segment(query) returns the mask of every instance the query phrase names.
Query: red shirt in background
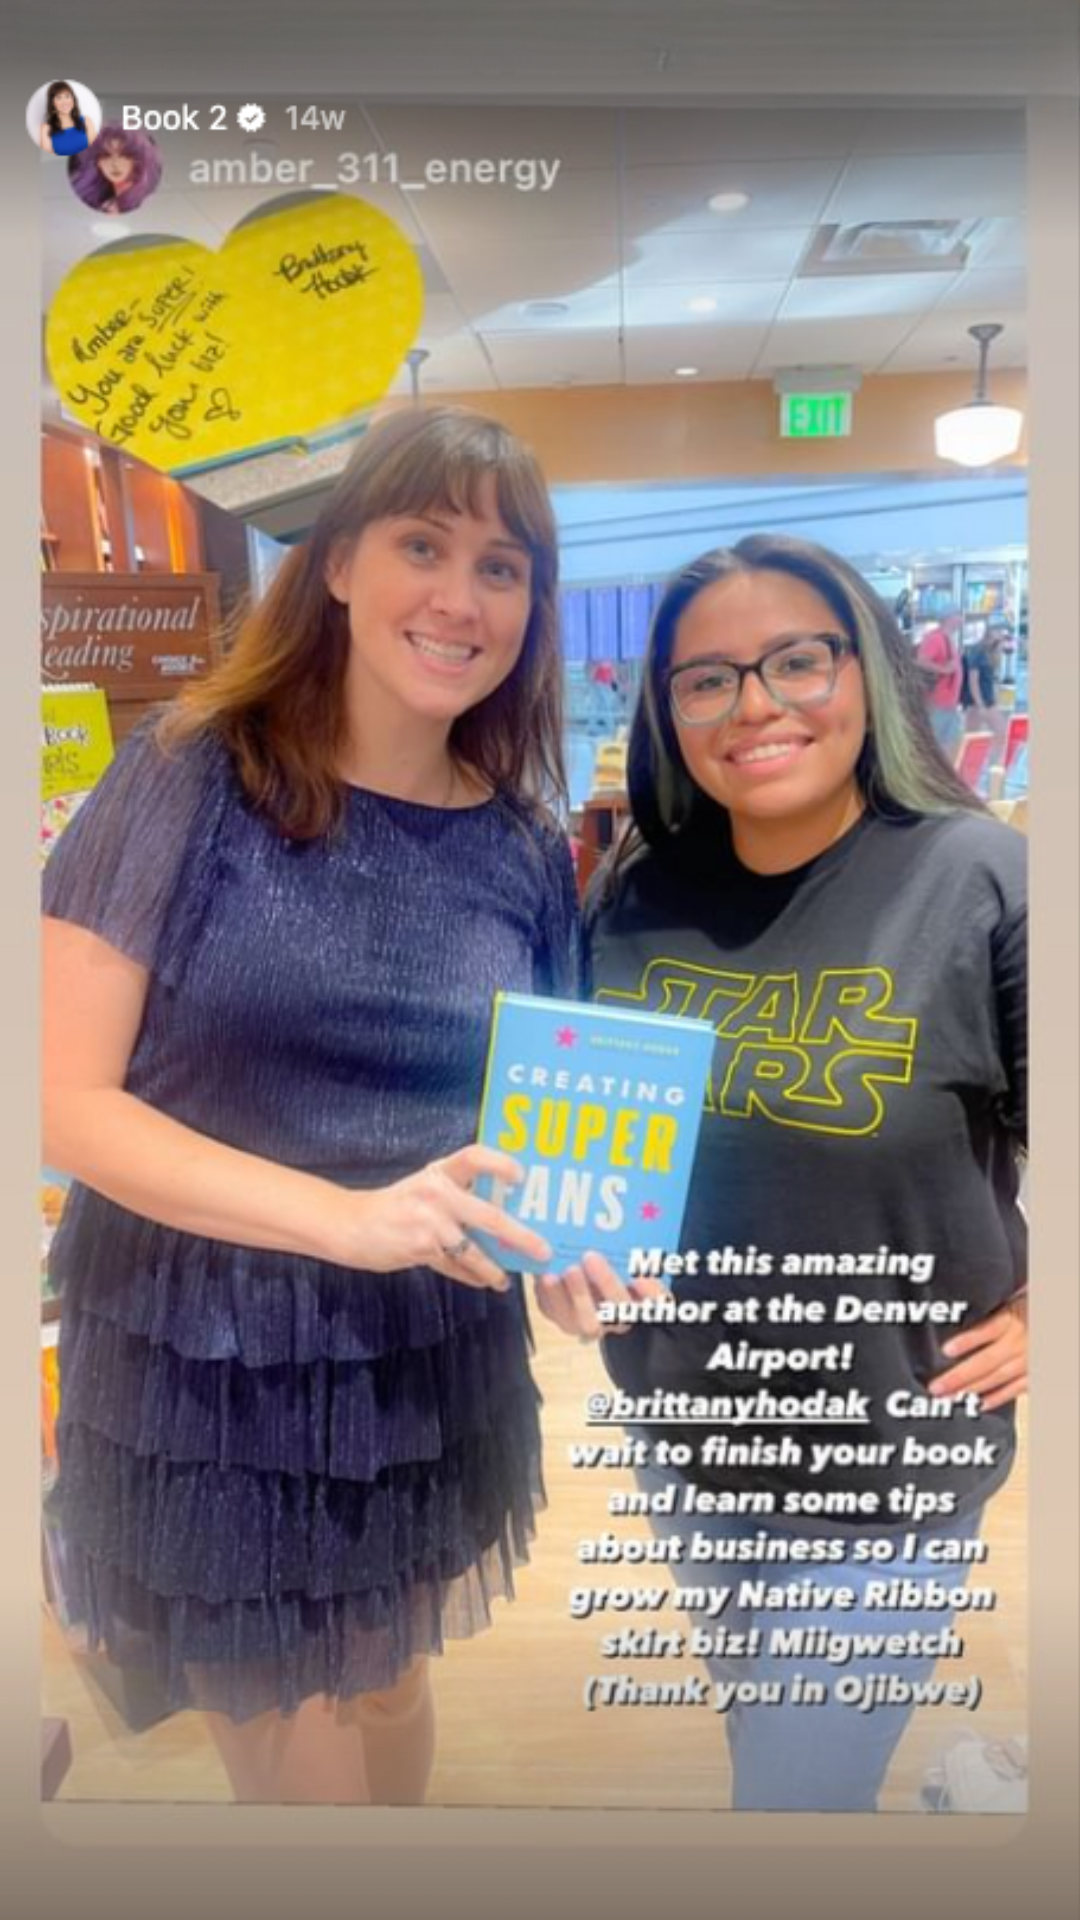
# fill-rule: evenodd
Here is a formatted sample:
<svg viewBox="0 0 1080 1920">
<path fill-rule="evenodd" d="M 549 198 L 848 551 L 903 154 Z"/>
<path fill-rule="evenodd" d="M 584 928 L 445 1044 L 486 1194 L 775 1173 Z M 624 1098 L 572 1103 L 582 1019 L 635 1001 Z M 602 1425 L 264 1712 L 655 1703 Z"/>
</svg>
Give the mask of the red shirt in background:
<svg viewBox="0 0 1080 1920">
<path fill-rule="evenodd" d="M 933 667 L 950 667 L 951 671 L 942 674 L 925 694 L 928 704 L 933 707 L 955 708 L 959 700 L 962 678 L 962 655 L 957 631 L 952 631 L 945 625 L 938 625 L 927 631 L 917 645 L 916 658 L 921 664 Z"/>
</svg>

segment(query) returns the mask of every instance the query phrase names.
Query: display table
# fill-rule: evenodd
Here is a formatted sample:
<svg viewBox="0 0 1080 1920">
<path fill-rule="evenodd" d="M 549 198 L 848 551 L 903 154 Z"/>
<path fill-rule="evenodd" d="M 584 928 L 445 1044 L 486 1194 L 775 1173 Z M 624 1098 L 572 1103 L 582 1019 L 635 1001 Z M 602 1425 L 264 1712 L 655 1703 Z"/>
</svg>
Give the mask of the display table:
<svg viewBox="0 0 1080 1920">
<path fill-rule="evenodd" d="M 577 875 L 579 894 L 583 896 L 587 886 L 605 854 L 628 824 L 630 813 L 627 795 L 622 791 L 591 795 L 582 810 Z"/>
</svg>

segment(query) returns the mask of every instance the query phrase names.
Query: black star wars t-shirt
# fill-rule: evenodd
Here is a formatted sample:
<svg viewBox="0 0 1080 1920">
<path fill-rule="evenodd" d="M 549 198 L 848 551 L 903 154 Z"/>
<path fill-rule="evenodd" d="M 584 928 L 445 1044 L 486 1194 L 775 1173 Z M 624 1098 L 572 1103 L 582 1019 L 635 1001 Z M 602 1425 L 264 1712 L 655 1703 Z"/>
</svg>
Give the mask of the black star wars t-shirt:
<svg viewBox="0 0 1080 1920">
<path fill-rule="evenodd" d="M 645 851 L 629 865 L 612 899 L 592 898 L 587 915 L 590 996 L 616 1005 L 710 1020 L 716 1030 L 715 1055 L 681 1243 L 698 1267 L 673 1281 L 674 1299 L 717 1303 L 700 1323 L 642 1325 L 604 1343 L 608 1371 L 652 1422 L 672 1413 L 670 1436 L 693 1446 L 692 1479 L 717 1489 L 756 1489 L 772 1496 L 774 1516 L 798 1528 L 855 1527 L 864 1532 L 943 1523 L 972 1511 L 1007 1476 L 1015 1444 L 1012 1406 L 984 1413 L 971 1402 L 931 1402 L 926 1384 L 950 1365 L 942 1344 L 999 1307 L 1025 1285 L 1025 1233 L 1018 1201 L 1018 1157 L 1025 1140 L 1026 1042 L 1025 841 L 990 817 L 961 813 L 895 823 L 867 814 L 838 842 L 798 871 L 764 877 L 742 868 L 728 847 L 700 848 L 677 863 Z M 939 1495 L 942 1504 L 928 1513 L 904 1487 Z"/>
</svg>

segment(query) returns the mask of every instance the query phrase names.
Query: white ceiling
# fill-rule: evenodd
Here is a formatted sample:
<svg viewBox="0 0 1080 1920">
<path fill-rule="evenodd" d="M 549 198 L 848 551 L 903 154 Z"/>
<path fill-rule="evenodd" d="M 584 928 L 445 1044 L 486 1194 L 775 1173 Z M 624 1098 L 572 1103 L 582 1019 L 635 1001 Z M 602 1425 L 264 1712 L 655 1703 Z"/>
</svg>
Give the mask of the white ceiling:
<svg viewBox="0 0 1080 1920">
<path fill-rule="evenodd" d="M 349 104 L 347 131 L 330 136 L 290 132 L 282 106 L 268 103 L 268 125 L 254 143 L 236 131 L 214 138 L 161 134 L 165 181 L 153 199 L 122 223 L 130 238 L 167 233 L 217 247 L 235 224 L 285 189 L 189 186 L 194 157 L 313 158 L 312 181 L 334 182 L 343 150 L 394 155 L 400 181 L 415 180 L 428 158 L 529 157 L 562 163 L 551 192 L 520 192 L 510 185 L 351 188 L 390 213 L 420 250 L 428 293 L 419 343 L 429 350 L 420 381 L 423 391 L 670 382 L 676 366 L 696 366 L 699 380 L 769 378 L 781 368 L 843 364 L 870 376 L 975 366 L 976 351 L 965 330 L 978 320 L 1003 322 L 990 369 L 1026 364 L 1024 115 L 1016 107 L 574 108 Z M 798 267 L 821 224 L 931 219 L 981 222 L 965 269 L 799 278 Z M 58 166 L 45 163 L 44 284 L 46 302 L 76 261 L 103 244 Z M 750 195 L 742 212 L 719 215 L 707 209 L 709 195 L 733 189 Z M 566 313 L 537 318 L 526 309 L 529 301 L 559 301 Z M 689 303 L 714 298 L 716 311 L 702 316 Z M 410 389 L 404 369 L 391 391 Z"/>
</svg>

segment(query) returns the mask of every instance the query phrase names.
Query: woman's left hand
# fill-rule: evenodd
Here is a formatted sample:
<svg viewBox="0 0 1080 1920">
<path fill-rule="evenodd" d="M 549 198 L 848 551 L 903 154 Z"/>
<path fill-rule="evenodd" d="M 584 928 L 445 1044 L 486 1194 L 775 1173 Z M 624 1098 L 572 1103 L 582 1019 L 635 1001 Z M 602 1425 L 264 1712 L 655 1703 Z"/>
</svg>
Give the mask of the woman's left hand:
<svg viewBox="0 0 1080 1920">
<path fill-rule="evenodd" d="M 537 1279 L 535 1292 L 539 1310 L 566 1334 L 589 1340 L 630 1331 L 631 1322 L 600 1319 L 597 1309 L 603 1303 L 617 1304 L 664 1296 L 669 1290 L 656 1280 L 638 1279 L 626 1285 L 607 1261 L 600 1255 L 588 1253 L 579 1265 L 569 1268 L 562 1275 L 546 1274 Z"/>
<path fill-rule="evenodd" d="M 934 1378 L 929 1384 L 929 1391 L 936 1396 L 973 1391 L 980 1395 L 983 1411 L 989 1411 L 1019 1397 L 1028 1387 L 1028 1346 L 1027 1297 L 1025 1293 L 1016 1297 L 992 1315 L 946 1342 L 942 1350 L 949 1358 L 960 1362 Z"/>
</svg>

